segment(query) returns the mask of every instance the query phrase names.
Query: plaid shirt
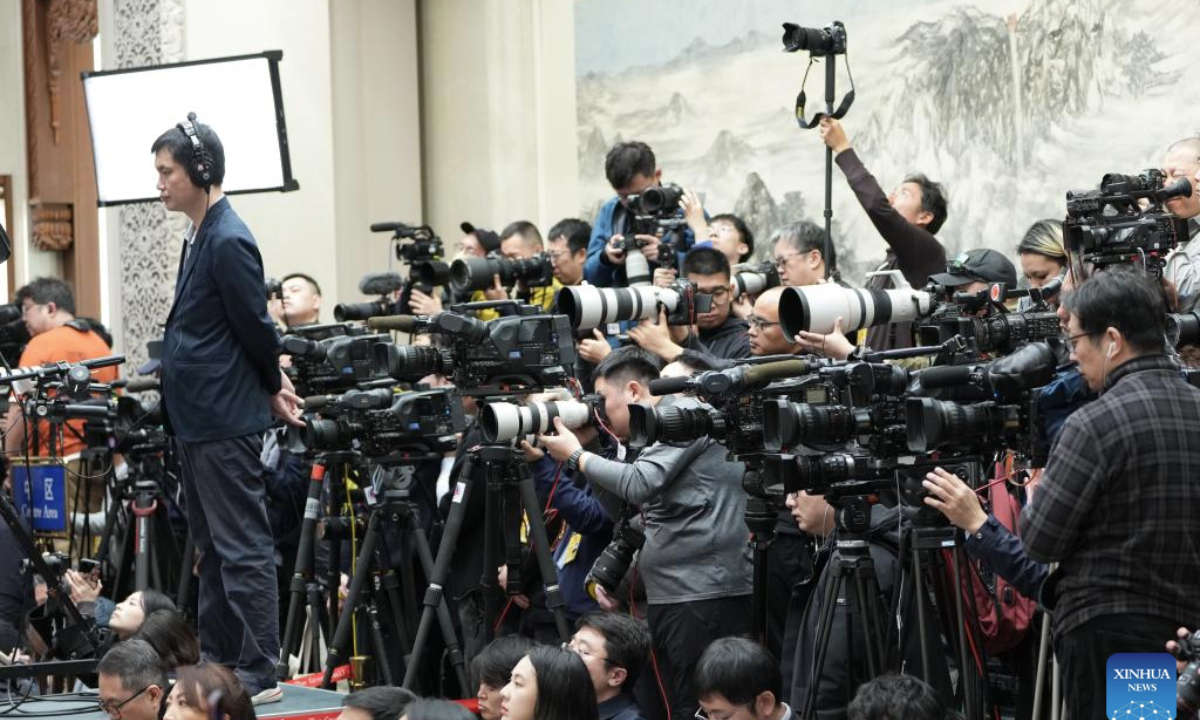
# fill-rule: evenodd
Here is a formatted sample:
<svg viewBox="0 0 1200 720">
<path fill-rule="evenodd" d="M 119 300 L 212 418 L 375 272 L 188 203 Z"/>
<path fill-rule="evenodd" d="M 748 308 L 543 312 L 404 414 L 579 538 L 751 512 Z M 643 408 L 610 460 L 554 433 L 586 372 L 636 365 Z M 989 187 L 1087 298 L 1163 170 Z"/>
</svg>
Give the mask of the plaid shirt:
<svg viewBox="0 0 1200 720">
<path fill-rule="evenodd" d="M 1159 354 L 1134 358 L 1111 372 L 1104 395 L 1076 411 L 1067 420 L 1052 451 L 1041 484 L 1021 519 L 1021 534 L 1030 555 L 1042 561 L 1061 563 L 1042 589 L 1043 602 L 1054 610 L 1057 633 L 1067 632 L 1085 622 L 1104 615 L 1145 614 L 1168 618 L 1191 628 L 1200 616 L 1200 534 L 1196 530 L 1200 512 L 1200 390 L 1186 384 L 1172 359 Z"/>
</svg>

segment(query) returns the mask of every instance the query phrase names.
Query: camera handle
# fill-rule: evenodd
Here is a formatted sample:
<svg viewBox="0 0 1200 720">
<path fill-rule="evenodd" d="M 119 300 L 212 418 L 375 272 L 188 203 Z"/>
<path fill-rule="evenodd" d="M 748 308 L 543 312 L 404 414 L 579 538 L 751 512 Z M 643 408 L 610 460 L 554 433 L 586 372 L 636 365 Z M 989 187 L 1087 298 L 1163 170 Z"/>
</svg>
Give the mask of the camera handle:
<svg viewBox="0 0 1200 720">
<path fill-rule="evenodd" d="M 840 120 L 847 114 L 855 98 L 854 82 L 847 58 L 846 67 L 851 87 L 835 111 L 834 104 L 836 93 L 836 54 L 825 55 L 825 112 L 819 112 L 809 121 L 805 116 L 805 108 L 807 97 L 804 87 L 815 58 L 811 55 L 802 82 L 800 91 L 797 97 L 795 111 L 797 123 L 801 129 L 813 129 L 827 116 Z M 832 241 L 832 184 L 833 150 L 827 146 L 825 150 L 825 201 L 823 214 L 825 222 L 825 239 L 823 254 L 826 264 L 826 279 L 836 276 L 836 258 Z"/>
</svg>

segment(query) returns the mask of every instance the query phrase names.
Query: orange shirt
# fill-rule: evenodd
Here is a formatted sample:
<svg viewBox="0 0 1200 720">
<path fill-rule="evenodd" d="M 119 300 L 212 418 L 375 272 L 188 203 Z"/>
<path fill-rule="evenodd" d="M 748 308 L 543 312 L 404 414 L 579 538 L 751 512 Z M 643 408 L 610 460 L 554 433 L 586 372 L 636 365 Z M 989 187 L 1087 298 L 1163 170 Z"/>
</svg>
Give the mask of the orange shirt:
<svg viewBox="0 0 1200 720">
<path fill-rule="evenodd" d="M 65 361 L 72 363 L 111 355 L 112 351 L 95 331 L 81 331 L 69 326 L 61 326 L 32 338 L 23 351 L 19 363 L 21 367 L 35 367 L 50 363 Z M 63 428 L 63 439 L 58 453 L 60 457 L 77 453 L 84 449 L 85 444 L 81 438 L 85 420 L 71 420 Z M 42 456 L 49 456 L 49 441 L 50 423 L 44 421 L 38 424 L 39 445 L 35 454 Z M 116 365 L 93 370 L 92 377 L 95 382 L 108 383 L 118 379 L 118 371 Z M 27 427 L 26 437 L 30 438 L 30 428 Z"/>
</svg>

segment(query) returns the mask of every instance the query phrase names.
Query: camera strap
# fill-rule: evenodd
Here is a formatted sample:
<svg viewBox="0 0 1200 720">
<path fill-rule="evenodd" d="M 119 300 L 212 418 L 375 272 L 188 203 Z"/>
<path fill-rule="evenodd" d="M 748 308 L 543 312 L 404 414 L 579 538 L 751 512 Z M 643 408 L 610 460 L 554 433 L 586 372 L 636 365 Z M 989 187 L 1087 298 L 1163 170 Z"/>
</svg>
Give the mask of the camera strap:
<svg viewBox="0 0 1200 720">
<path fill-rule="evenodd" d="M 804 89 L 810 72 L 816 58 L 810 56 L 805 72 L 800 91 L 796 99 L 795 114 L 798 125 L 802 129 L 811 129 L 817 126 L 827 114 L 819 111 L 809 122 L 805 116 L 805 109 L 807 97 Z M 848 60 L 848 53 L 845 64 L 851 87 L 849 91 L 844 95 L 837 109 L 830 117 L 840 120 L 847 114 L 855 98 L 854 82 Z"/>
</svg>

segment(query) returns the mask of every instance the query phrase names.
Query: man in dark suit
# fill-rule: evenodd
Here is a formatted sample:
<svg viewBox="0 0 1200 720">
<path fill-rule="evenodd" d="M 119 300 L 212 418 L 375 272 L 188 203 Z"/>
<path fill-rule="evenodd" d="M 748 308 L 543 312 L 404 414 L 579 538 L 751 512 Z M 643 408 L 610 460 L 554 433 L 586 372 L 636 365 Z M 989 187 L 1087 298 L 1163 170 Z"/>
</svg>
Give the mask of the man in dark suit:
<svg viewBox="0 0 1200 720">
<path fill-rule="evenodd" d="M 267 314 L 262 262 L 255 240 L 221 191 L 225 167 L 223 147 L 215 132 L 190 118 L 164 133 L 153 144 L 160 197 L 167 209 L 185 213 L 191 221 L 182 251 L 173 307 L 168 317 L 161 360 L 164 416 L 180 459 L 191 534 L 201 555 L 199 566 L 199 631 L 204 658 L 232 668 L 258 704 L 280 699 L 275 674 L 280 648 L 272 537 L 265 507 L 265 488 L 260 457 L 263 435 L 273 415 L 300 426 L 300 400 L 278 366 L 279 338 Z"/>
</svg>

